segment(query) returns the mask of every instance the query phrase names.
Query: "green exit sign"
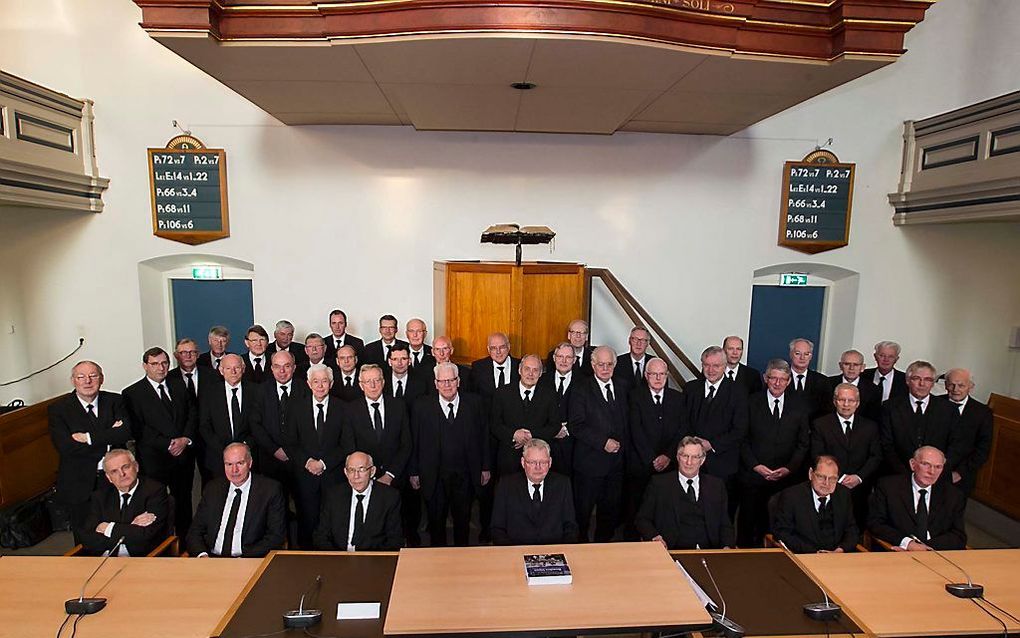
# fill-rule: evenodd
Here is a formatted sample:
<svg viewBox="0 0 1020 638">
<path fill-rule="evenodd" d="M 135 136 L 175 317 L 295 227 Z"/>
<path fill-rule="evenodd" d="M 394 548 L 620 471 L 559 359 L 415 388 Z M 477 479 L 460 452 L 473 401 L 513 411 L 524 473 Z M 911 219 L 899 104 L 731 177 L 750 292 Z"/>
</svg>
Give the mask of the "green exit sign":
<svg viewBox="0 0 1020 638">
<path fill-rule="evenodd" d="M 780 284 L 782 286 L 808 286 L 808 274 L 791 273 L 781 273 Z"/>
<path fill-rule="evenodd" d="M 192 268 L 192 277 L 196 280 L 222 280 L 222 268 L 218 266 L 196 266 Z"/>
</svg>

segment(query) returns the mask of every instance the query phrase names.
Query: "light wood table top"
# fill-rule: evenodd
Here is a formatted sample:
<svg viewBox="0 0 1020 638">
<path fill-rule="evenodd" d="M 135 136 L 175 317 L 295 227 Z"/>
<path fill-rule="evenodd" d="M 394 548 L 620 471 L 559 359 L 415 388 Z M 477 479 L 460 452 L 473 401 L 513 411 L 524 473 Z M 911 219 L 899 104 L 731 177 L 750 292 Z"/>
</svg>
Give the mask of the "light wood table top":
<svg viewBox="0 0 1020 638">
<path fill-rule="evenodd" d="M 261 561 L 257 559 L 219 559 L 139 558 L 111 558 L 88 586 L 84 595 L 108 598 L 107 607 L 98 613 L 84 618 L 79 622 L 77 635 L 81 638 L 127 636 L 145 636 L 149 638 L 208 638 L 220 618 L 247 582 Z M 64 601 L 79 595 L 81 585 L 101 559 L 97 557 L 48 557 L 2 556 L 0 563 L 0 637 L 22 638 L 38 636 L 53 636 L 65 616 Z M 69 625 L 62 635 L 71 636 Z"/>
<path fill-rule="evenodd" d="M 554 633 L 580 629 L 587 633 L 608 630 L 707 626 L 712 621 L 662 545 L 656 542 L 535 546 L 405 549 L 400 552 L 384 628 L 385 635 L 466 634 L 488 634 L 512 632 Z M 528 586 L 524 571 L 523 554 L 564 553 L 572 573 L 573 584 Z"/>
<path fill-rule="evenodd" d="M 794 556 L 843 606 L 859 626 L 878 636 L 898 636 L 1002 634 L 1002 625 L 982 611 L 975 602 L 954 597 L 943 589 L 947 582 L 967 582 L 961 572 L 932 552 L 873 552 L 852 554 L 807 554 Z M 967 550 L 943 552 L 945 556 L 962 566 L 976 583 L 985 585 L 985 598 L 1020 618 L 1020 550 Z M 1020 631 L 1020 624 L 987 605 L 988 609 L 1004 621 L 1010 632 Z"/>
</svg>

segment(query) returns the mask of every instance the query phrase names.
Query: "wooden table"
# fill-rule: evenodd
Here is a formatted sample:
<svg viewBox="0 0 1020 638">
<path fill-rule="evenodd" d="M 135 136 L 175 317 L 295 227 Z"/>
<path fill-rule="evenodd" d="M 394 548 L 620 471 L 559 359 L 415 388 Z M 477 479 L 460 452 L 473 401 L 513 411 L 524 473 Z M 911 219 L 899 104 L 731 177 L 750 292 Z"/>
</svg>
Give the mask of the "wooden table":
<svg viewBox="0 0 1020 638">
<path fill-rule="evenodd" d="M 86 589 L 86 596 L 100 596 L 108 599 L 107 607 L 97 614 L 83 618 L 78 624 L 78 636 L 83 638 L 125 636 L 144 636 L 148 638 L 208 638 L 220 618 L 260 564 L 258 559 L 237 559 L 111 558 Z M 53 635 L 65 617 L 63 601 L 78 595 L 82 584 L 101 559 L 89 557 L 49 557 L 3 556 L 0 562 L 0 637 L 22 638 Z M 63 636 L 70 636 L 70 627 L 66 627 Z"/>
<path fill-rule="evenodd" d="M 410 549 L 401 550 L 384 627 L 385 635 L 490 635 L 517 632 L 543 635 L 707 628 L 710 618 L 661 544 L 650 542 L 576 545 Z M 574 578 L 571 585 L 528 586 L 524 575 L 523 555 L 531 553 L 564 553 Z"/>
<path fill-rule="evenodd" d="M 982 611 L 974 601 L 955 598 L 943 589 L 946 582 L 965 582 L 965 577 L 954 567 L 931 552 L 873 552 L 854 554 L 807 554 L 794 556 L 829 592 L 860 627 L 877 636 L 1003 635 L 1002 625 Z M 985 585 L 985 598 L 1020 618 L 1020 550 L 967 550 L 942 553 L 966 569 L 976 583 Z M 991 611 L 1003 620 L 1011 633 L 1020 631 L 1020 625 L 989 606 Z"/>
</svg>

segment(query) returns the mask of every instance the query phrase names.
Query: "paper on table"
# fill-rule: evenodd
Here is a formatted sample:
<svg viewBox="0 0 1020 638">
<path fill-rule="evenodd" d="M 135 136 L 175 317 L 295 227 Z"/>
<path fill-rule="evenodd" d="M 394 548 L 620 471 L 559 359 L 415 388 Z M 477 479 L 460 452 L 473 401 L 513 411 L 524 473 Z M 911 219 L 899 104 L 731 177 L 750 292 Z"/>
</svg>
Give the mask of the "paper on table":
<svg viewBox="0 0 1020 638">
<path fill-rule="evenodd" d="M 679 561 L 680 560 L 674 561 L 689 583 L 696 596 L 703 605 L 707 605 L 711 604 L 714 608 L 718 609 L 719 608 L 714 602 L 690 575 Z"/>
<path fill-rule="evenodd" d="M 358 602 L 346 603 L 340 602 L 337 607 L 337 620 L 376 619 L 380 618 L 380 610 L 381 604 L 378 602 Z"/>
</svg>

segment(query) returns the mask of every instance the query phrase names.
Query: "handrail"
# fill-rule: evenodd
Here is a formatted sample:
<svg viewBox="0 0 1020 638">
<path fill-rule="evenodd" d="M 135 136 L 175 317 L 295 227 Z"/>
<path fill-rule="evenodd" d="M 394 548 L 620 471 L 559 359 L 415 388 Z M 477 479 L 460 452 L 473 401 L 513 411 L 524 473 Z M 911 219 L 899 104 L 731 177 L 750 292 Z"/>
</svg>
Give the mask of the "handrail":
<svg viewBox="0 0 1020 638">
<path fill-rule="evenodd" d="M 635 325 L 643 327 L 649 332 L 651 348 L 667 365 L 669 375 L 675 384 L 682 388 L 686 382 L 679 370 L 674 364 L 659 341 L 663 343 L 678 360 L 696 377 L 701 371 L 675 342 L 637 301 L 609 269 L 603 268 L 585 268 L 589 298 L 590 297 L 592 279 L 597 278 L 601 280 L 617 302 Z M 589 314 L 591 306 L 589 299 Z"/>
</svg>

